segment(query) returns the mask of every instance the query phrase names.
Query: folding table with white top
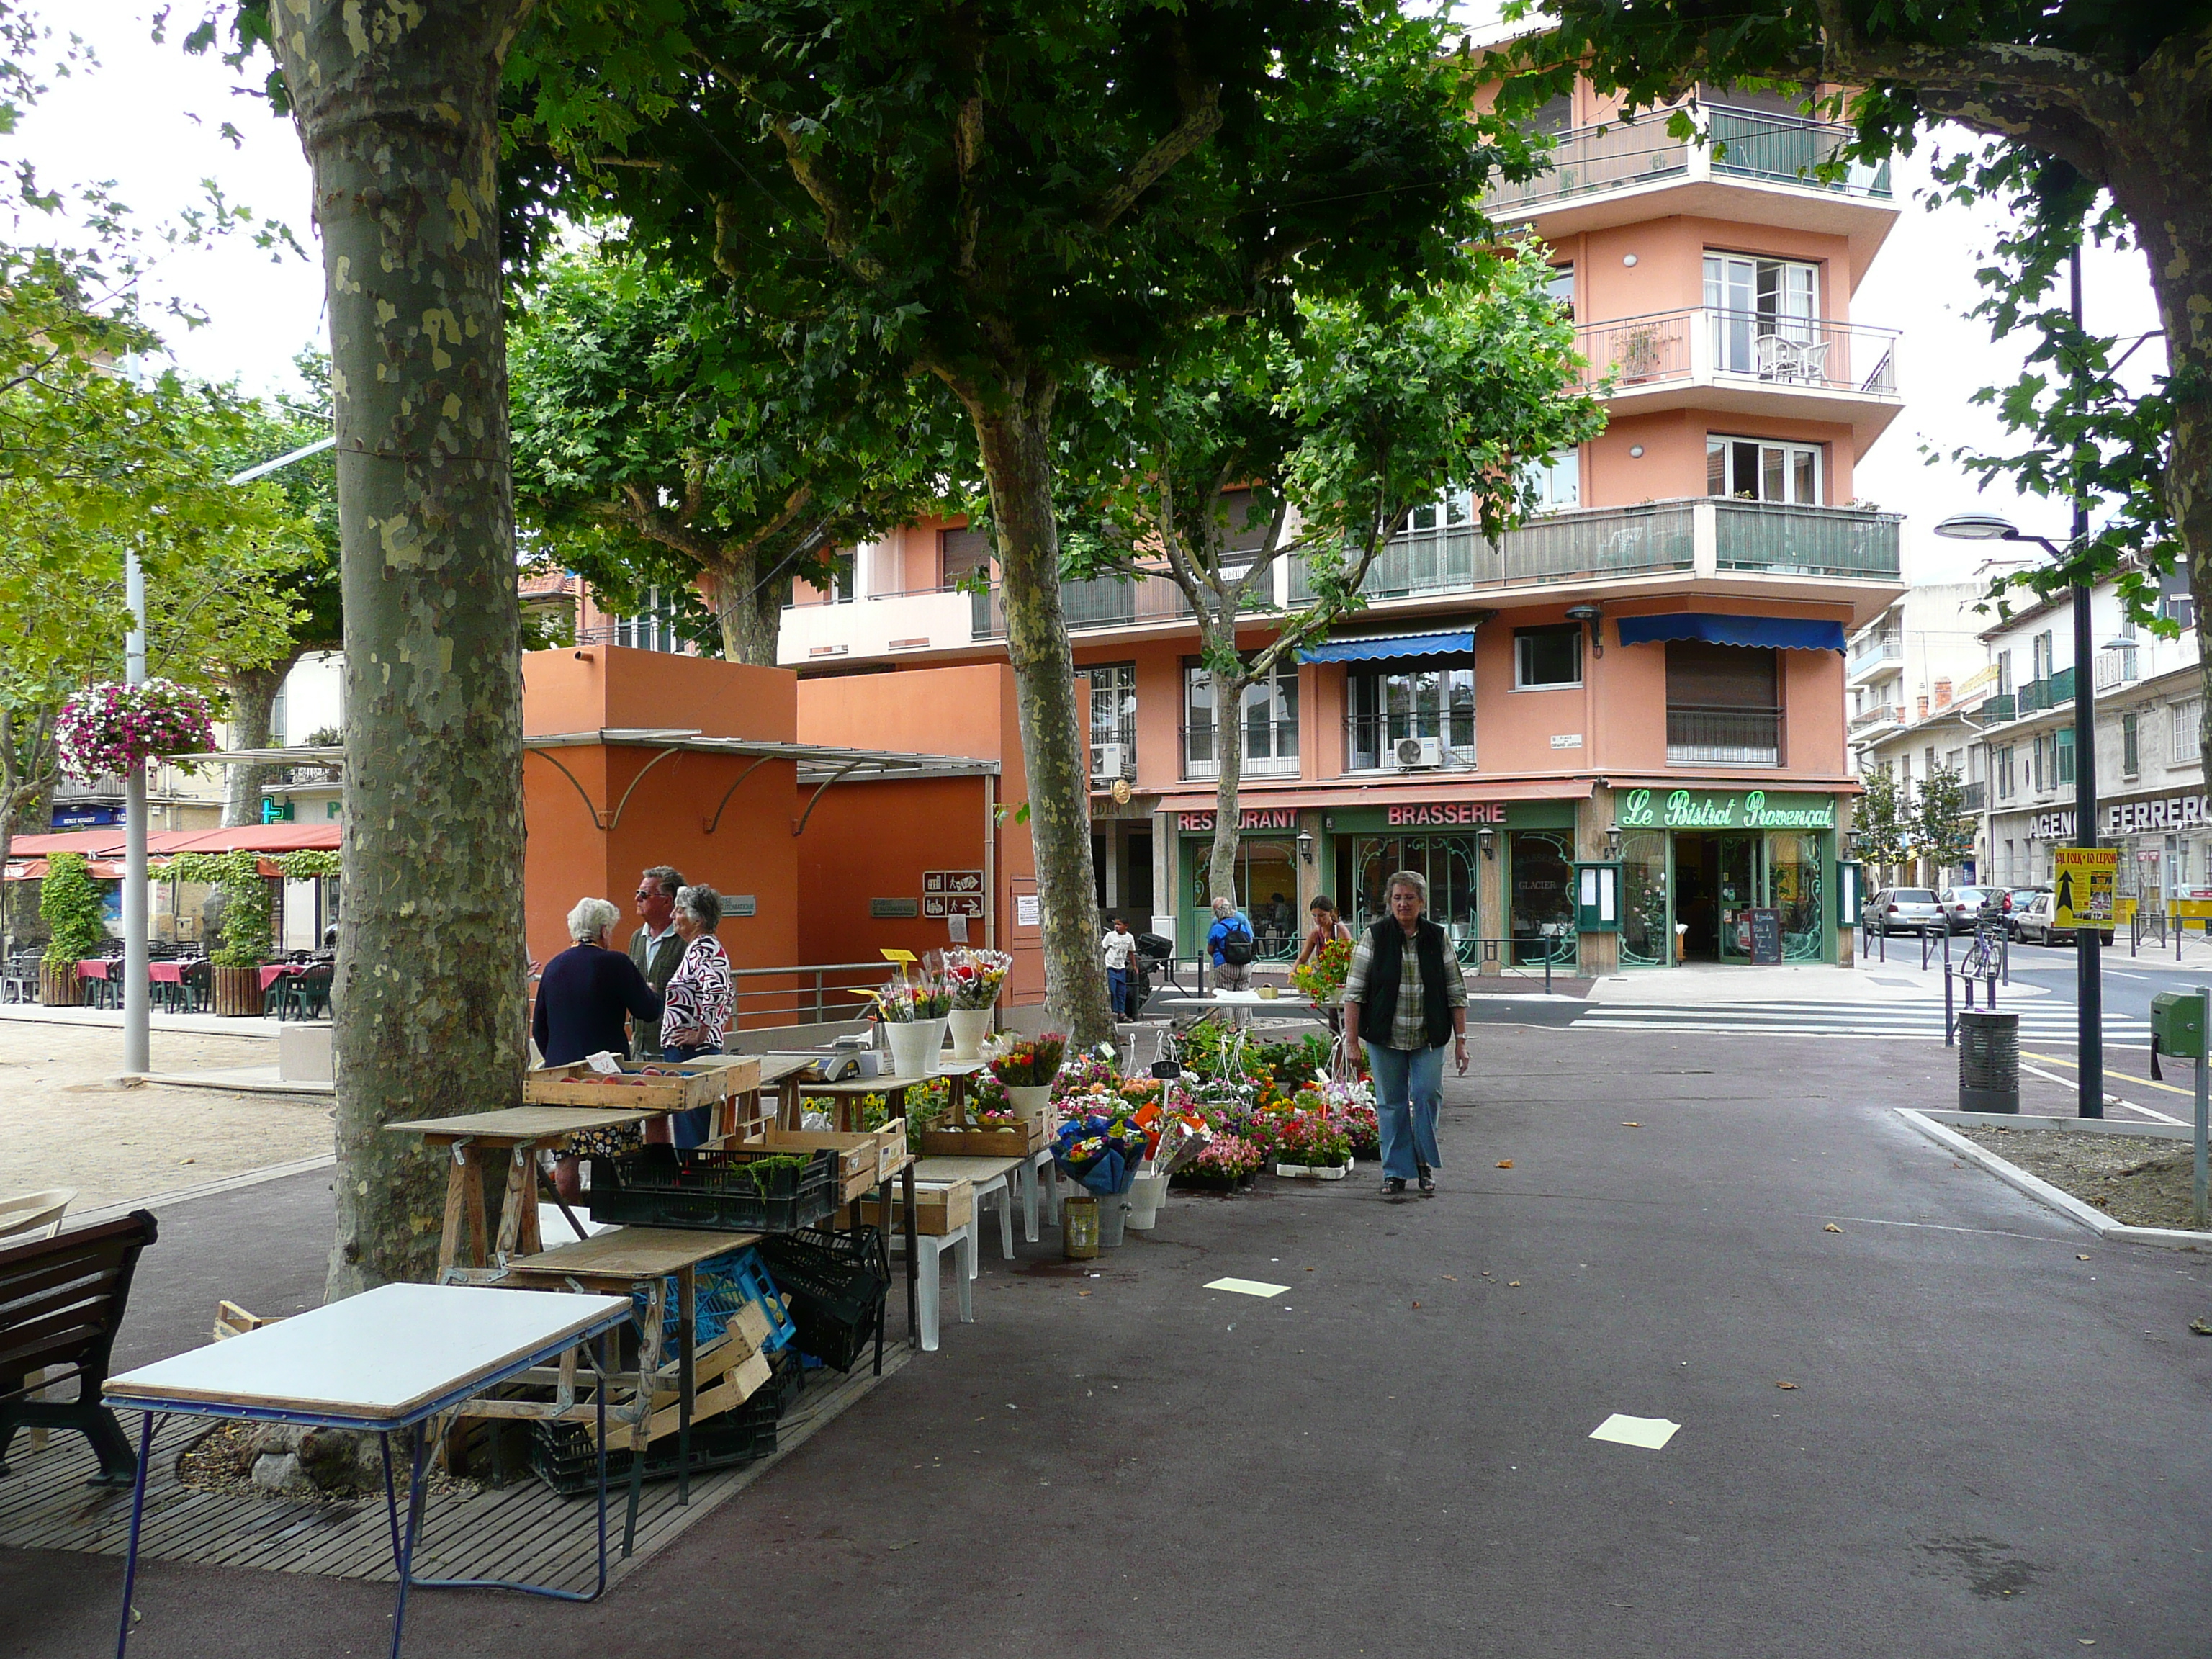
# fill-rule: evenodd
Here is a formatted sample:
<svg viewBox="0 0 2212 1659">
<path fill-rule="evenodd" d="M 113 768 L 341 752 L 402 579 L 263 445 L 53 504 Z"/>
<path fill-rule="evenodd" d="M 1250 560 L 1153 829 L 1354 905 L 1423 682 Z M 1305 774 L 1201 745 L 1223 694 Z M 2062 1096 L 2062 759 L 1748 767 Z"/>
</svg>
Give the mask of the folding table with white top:
<svg viewBox="0 0 2212 1659">
<path fill-rule="evenodd" d="M 604 1337 L 633 1317 L 630 1297 L 540 1292 L 448 1285 L 392 1284 L 108 1379 L 102 1392 L 109 1407 L 143 1413 L 116 1654 L 123 1659 L 131 1630 L 131 1601 L 152 1441 L 158 1419 L 173 1413 L 375 1432 L 382 1446 L 386 1498 L 398 1587 L 390 1652 L 398 1659 L 410 1587 L 512 1589 L 565 1600 L 595 1601 L 606 1584 L 605 1363 L 599 1364 L 598 1583 L 590 1594 L 507 1581 L 422 1579 L 411 1572 L 423 1505 L 426 1449 L 436 1437 L 424 1425 L 489 1388 Z M 390 1435 L 416 1427 L 404 1534 L 392 1486 Z"/>
</svg>

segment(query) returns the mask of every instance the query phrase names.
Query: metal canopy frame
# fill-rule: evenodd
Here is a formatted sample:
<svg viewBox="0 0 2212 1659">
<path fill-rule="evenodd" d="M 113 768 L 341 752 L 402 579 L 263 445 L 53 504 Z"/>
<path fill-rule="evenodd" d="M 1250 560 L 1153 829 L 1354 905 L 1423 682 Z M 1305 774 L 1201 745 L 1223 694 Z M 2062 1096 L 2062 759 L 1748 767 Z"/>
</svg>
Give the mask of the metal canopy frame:
<svg viewBox="0 0 2212 1659">
<path fill-rule="evenodd" d="M 602 728 L 591 731 L 524 737 L 523 750 L 539 753 L 572 783 L 599 831 L 608 832 L 617 827 L 631 797 L 647 773 L 673 755 L 693 753 L 752 759 L 702 823 L 704 834 L 714 834 L 732 796 L 761 766 L 774 759 L 795 762 L 799 784 L 816 787 L 804 814 L 793 822 L 793 836 L 801 835 L 823 793 L 836 782 L 962 776 L 996 776 L 1001 763 L 993 759 L 854 749 L 833 745 L 708 736 L 697 728 Z M 576 775 L 552 751 L 583 747 L 650 747 L 660 750 L 634 776 L 611 813 L 602 813 Z M 322 746 L 231 750 L 178 757 L 190 762 L 230 765 L 337 764 L 344 759 L 343 746 Z"/>
</svg>

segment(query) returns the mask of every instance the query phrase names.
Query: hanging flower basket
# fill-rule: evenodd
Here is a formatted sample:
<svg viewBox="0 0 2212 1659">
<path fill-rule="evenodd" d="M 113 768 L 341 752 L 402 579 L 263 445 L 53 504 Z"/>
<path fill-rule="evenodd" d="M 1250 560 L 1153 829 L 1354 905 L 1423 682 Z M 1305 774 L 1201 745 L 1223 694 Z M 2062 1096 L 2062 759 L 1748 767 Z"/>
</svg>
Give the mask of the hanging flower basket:
<svg viewBox="0 0 2212 1659">
<path fill-rule="evenodd" d="M 58 718 L 57 734 L 63 769 L 71 777 L 82 781 L 127 774 L 136 763 L 213 750 L 215 742 L 210 708 L 203 695 L 167 680 L 154 679 L 135 686 L 105 684 L 72 696 Z"/>
</svg>

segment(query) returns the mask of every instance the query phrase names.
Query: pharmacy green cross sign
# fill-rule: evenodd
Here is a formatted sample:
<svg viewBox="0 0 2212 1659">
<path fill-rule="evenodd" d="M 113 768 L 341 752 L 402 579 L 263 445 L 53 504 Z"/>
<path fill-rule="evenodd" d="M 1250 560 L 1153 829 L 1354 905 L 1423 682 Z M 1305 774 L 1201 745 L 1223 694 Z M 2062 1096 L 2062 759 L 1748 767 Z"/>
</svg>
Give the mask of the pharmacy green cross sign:
<svg viewBox="0 0 2212 1659">
<path fill-rule="evenodd" d="M 1835 828 L 1835 799 L 1830 796 L 1770 794 L 1765 791 L 1719 792 L 1677 789 L 1662 793 L 1640 787 L 1621 793 L 1617 821 L 1623 829 L 1710 830 L 1820 830 Z"/>
</svg>

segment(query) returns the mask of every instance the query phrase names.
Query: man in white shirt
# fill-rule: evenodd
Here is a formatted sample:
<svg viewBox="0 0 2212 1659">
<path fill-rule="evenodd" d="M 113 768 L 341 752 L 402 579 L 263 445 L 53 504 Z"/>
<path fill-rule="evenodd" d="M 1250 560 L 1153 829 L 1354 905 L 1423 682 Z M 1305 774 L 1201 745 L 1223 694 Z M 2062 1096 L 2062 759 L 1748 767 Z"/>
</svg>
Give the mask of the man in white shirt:
<svg viewBox="0 0 2212 1659">
<path fill-rule="evenodd" d="M 629 956 L 656 994 L 663 993 L 684 956 L 685 943 L 672 924 L 676 894 L 686 883 L 679 872 L 665 866 L 648 868 L 641 876 L 635 898 L 640 924 L 629 943 Z M 662 1059 L 659 1022 L 632 1018 L 632 1058 L 640 1061 Z"/>
<path fill-rule="evenodd" d="M 1110 1001 L 1116 1019 L 1133 1019 L 1136 1012 L 1132 1005 L 1132 982 L 1131 963 L 1137 946 L 1136 936 L 1129 932 L 1125 921 L 1116 916 L 1101 944 L 1108 974 Z"/>
</svg>

